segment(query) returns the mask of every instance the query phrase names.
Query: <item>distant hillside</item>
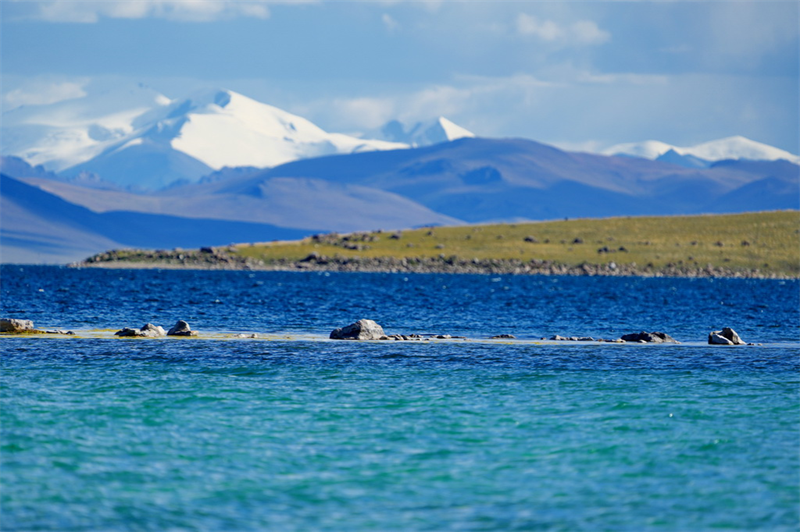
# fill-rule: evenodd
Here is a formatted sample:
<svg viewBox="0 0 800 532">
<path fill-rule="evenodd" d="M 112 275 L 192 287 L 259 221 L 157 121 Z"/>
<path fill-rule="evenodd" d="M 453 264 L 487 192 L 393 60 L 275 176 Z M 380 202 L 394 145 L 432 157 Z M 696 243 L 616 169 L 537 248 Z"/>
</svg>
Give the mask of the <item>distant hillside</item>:
<svg viewBox="0 0 800 532">
<path fill-rule="evenodd" d="M 89 255 L 108 249 L 126 247 L 167 248 L 223 245 L 239 241 L 264 241 L 299 238 L 308 234 L 308 231 L 282 228 L 264 224 L 202 219 L 189 219 L 172 216 L 116 211 L 97 213 L 84 207 L 72 204 L 54 195 L 0 173 L 0 260 L 4 263 L 65 263 L 82 259 Z"/>
<path fill-rule="evenodd" d="M 515 220 L 536 220 L 593 216 L 698 214 L 800 208 L 800 166 L 784 161 L 723 161 L 705 169 L 693 169 L 658 161 L 567 152 L 524 139 L 463 139 L 421 148 L 342 155 L 302 160 L 265 170 L 226 171 L 230 178 L 176 187 L 158 193 L 132 194 L 119 191 L 97 191 L 87 195 L 82 187 L 42 179 L 28 180 L 50 192 L 96 211 L 123 210 L 180 216 L 267 223 L 284 227 L 346 231 Z"/>
<path fill-rule="evenodd" d="M 340 235 L 318 235 L 298 241 L 258 245 L 243 244 L 222 249 L 159 254 L 136 250 L 101 254 L 87 260 L 85 265 L 107 267 L 150 267 L 287 269 L 291 270 L 372 271 L 510 274 L 604 275 L 765 277 L 800 278 L 800 211 L 783 211 L 722 215 L 659 217 L 623 217 L 530 223 L 431 228 L 388 233 L 375 231 Z"/>
<path fill-rule="evenodd" d="M 632 158 L 565 152 L 553 147 L 523 139 L 497 139 L 463 138 L 455 141 L 417 149 L 367 153 L 296 161 L 266 171 L 248 179 L 251 184 L 278 177 L 322 179 L 336 184 L 365 186 L 406 196 L 437 212 L 469 222 L 481 222 L 520 219 L 551 219 L 567 217 L 717 213 L 796 208 L 800 207 L 800 166 L 784 161 L 726 161 L 705 169 L 692 169 L 663 162 Z M 737 188 L 748 186 L 738 195 Z"/>
<path fill-rule="evenodd" d="M 689 168 L 661 161 L 566 152 L 553 147 L 522 139 L 464 138 L 427 147 L 330 156 L 296 161 L 270 169 L 225 169 L 199 183 L 176 186 L 157 192 L 134 193 L 117 188 L 88 189 L 80 184 L 40 177 L 25 178 L 25 182 L 98 214 L 119 211 L 194 220 L 182 230 L 181 220 L 164 221 L 160 227 L 172 227 L 163 239 L 151 238 L 150 247 L 190 247 L 200 239 L 234 241 L 219 224 L 204 230 L 198 220 L 252 224 L 253 231 L 265 231 L 268 236 L 241 240 L 266 240 L 285 237 L 285 229 L 295 230 L 295 235 L 329 231 L 346 232 L 381 229 L 390 230 L 423 226 L 590 217 L 670 215 L 800 209 L 800 167 L 787 161 L 721 161 L 708 168 Z M 134 242 L 121 226 L 109 234 L 88 225 L 93 232 L 122 243 Z M 140 218 L 133 226 L 154 227 L 155 222 Z"/>
</svg>

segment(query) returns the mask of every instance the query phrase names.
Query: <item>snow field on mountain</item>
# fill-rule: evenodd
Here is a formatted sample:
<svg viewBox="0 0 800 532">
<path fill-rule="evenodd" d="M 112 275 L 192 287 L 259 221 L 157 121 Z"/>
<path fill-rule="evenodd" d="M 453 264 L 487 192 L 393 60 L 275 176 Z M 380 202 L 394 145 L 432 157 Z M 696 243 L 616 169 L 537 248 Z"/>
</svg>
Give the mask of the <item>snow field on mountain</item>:
<svg viewBox="0 0 800 532">
<path fill-rule="evenodd" d="M 763 160 L 787 160 L 796 164 L 800 163 L 800 157 L 783 150 L 739 136 L 733 136 L 688 147 L 679 147 L 659 141 L 651 140 L 635 143 L 626 143 L 613 146 L 602 151 L 606 155 L 617 155 L 622 154 L 654 160 L 671 150 L 681 155 L 690 155 L 708 161 L 715 161 L 732 159 Z"/>
</svg>

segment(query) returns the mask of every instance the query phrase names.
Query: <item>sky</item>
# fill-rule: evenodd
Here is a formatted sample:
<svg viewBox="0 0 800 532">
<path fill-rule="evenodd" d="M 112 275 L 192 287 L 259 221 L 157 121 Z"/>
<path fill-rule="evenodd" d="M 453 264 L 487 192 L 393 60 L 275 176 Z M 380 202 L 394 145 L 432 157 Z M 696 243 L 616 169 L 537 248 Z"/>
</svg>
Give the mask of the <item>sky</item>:
<svg viewBox="0 0 800 532">
<path fill-rule="evenodd" d="M 45 0 L 3 0 L 0 4 L 0 86 L 3 110 L 73 98 L 114 87 L 143 83 L 173 99 L 211 88 L 226 88 L 308 118 L 327 131 L 368 134 L 393 118 L 408 124 L 442 115 L 482 137 L 526 137 L 568 149 L 596 151 L 618 143 L 655 139 L 682 147 L 738 134 L 797 154 L 800 150 L 800 3 L 793 1 L 583 1 L 504 1 L 388 0 L 363 1 Z"/>
</svg>

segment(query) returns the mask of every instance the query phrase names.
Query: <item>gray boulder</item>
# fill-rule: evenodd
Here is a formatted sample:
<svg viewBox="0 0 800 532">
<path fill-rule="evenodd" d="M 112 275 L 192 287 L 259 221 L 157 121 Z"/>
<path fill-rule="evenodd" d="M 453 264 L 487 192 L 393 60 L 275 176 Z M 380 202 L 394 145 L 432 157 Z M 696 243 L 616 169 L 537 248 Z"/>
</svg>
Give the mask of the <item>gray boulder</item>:
<svg viewBox="0 0 800 532">
<path fill-rule="evenodd" d="M 19 333 L 33 330 L 34 326 L 32 320 L 14 319 L 7 319 L 0 319 L 0 332 L 13 333 Z"/>
<path fill-rule="evenodd" d="M 733 329 L 726 327 L 719 331 L 713 331 L 709 333 L 708 342 L 709 344 L 728 345 L 744 345 L 746 344 Z M 723 342 L 722 340 L 726 340 L 728 342 Z"/>
<path fill-rule="evenodd" d="M 345 327 L 339 328 L 331 332 L 330 339 L 365 340 L 378 340 L 382 337 L 386 336 L 382 327 L 373 320 L 362 319 Z"/>
<path fill-rule="evenodd" d="M 708 339 L 708 343 L 714 345 L 734 345 L 732 341 L 717 333 L 720 331 L 710 333 Z"/>
<path fill-rule="evenodd" d="M 626 342 L 653 343 L 680 343 L 667 334 L 662 332 L 643 332 L 627 334 L 620 338 Z"/>
<path fill-rule="evenodd" d="M 122 337 L 161 337 L 166 336 L 166 333 L 162 327 L 147 323 L 142 328 L 138 329 L 125 327 L 121 330 L 116 332 L 115 335 Z"/>
<path fill-rule="evenodd" d="M 141 336 L 148 337 L 161 337 L 166 336 L 166 333 L 162 327 L 148 323 L 140 329 Z"/>
<path fill-rule="evenodd" d="M 189 325 L 186 321 L 182 320 L 178 320 L 176 323 L 167 333 L 168 336 L 197 336 L 198 333 L 196 331 L 192 331 Z"/>
</svg>

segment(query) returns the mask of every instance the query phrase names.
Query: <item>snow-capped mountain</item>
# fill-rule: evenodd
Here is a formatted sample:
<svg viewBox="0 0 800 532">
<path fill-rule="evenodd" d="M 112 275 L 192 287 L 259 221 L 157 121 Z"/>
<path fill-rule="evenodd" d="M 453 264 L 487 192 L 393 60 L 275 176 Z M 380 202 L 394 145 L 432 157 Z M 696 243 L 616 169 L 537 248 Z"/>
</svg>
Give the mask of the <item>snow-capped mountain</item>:
<svg viewBox="0 0 800 532">
<path fill-rule="evenodd" d="M 375 136 L 386 141 L 403 143 L 415 147 L 426 146 L 468 137 L 476 137 L 473 133 L 443 117 L 425 122 L 419 122 L 407 130 L 400 121 L 393 120 L 384 125 Z"/>
<path fill-rule="evenodd" d="M 129 91 L 118 91 L 60 102 L 56 104 L 18 108 L 3 114 L 3 155 L 20 157 L 32 164 L 71 177 L 84 173 L 98 174 L 106 180 L 122 185 L 146 188 L 159 188 L 176 181 L 196 181 L 202 176 L 225 167 L 271 167 L 298 159 L 327 155 L 408 148 L 408 144 L 363 139 L 336 133 L 329 133 L 303 118 L 228 90 L 206 91 L 187 98 L 171 100 L 143 86 Z"/>
<path fill-rule="evenodd" d="M 80 97 L 44 105 L 27 105 L 2 113 L 2 139 L 1 154 L 5 156 L 18 156 L 34 166 L 41 165 L 48 171 L 58 172 L 96 157 L 104 151 L 136 134 L 134 123 L 136 118 L 154 109 L 162 108 L 170 104 L 170 99 L 141 84 L 136 86 L 113 90 L 105 90 Z"/>
<path fill-rule="evenodd" d="M 144 115 L 137 120 L 144 131 L 130 142 L 135 144 L 147 141 L 168 141 L 173 148 L 195 158 L 213 169 L 242 166 L 271 167 L 294 160 L 318 156 L 365 151 L 407 148 L 407 145 L 376 140 L 365 140 L 338 133 L 328 133 L 306 119 L 231 91 L 218 90 L 175 101 L 166 107 Z"/>
<path fill-rule="evenodd" d="M 604 155 L 625 155 L 655 160 L 664 160 L 668 162 L 682 162 L 692 166 L 723 160 L 786 160 L 800 165 L 800 157 L 789 152 L 739 136 L 733 136 L 687 147 L 680 147 L 653 140 L 635 143 L 618 144 L 602 151 Z"/>
</svg>

